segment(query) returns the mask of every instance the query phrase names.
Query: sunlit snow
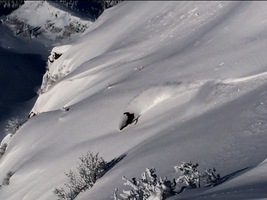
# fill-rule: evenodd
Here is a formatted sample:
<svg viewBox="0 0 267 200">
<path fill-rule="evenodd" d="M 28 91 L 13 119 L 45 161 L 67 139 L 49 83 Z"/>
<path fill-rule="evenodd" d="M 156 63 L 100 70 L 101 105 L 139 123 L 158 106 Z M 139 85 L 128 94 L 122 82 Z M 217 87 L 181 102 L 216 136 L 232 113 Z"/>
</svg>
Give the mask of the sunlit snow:
<svg viewBox="0 0 267 200">
<path fill-rule="evenodd" d="M 96 182 L 93 188 L 78 195 L 76 200 L 111 200 L 116 187 L 120 192 L 123 188 L 122 176 L 139 178 L 145 169 L 155 167 L 159 176 L 171 178 L 175 177 L 173 166 L 188 160 L 199 164 L 203 168 L 216 168 L 220 175 L 230 177 L 217 187 L 189 190 L 169 199 L 262 199 L 267 198 L 266 160 L 267 156 L 267 91 L 267 59 L 266 55 L 267 29 L 267 2 L 233 1 L 189 2 L 163 1 L 125 1 L 112 8 L 108 9 L 93 23 L 89 27 L 82 36 L 71 43 L 56 47 L 51 51 L 63 54 L 51 63 L 41 86 L 46 89 L 38 98 L 32 110 L 37 115 L 29 119 L 11 139 L 6 152 L 0 161 L 0 183 L 9 171 L 15 172 L 10 181 L 10 185 L 2 188 L 0 192 L 0 199 L 11 200 L 46 200 L 57 199 L 52 190 L 64 184 L 65 172 L 76 167 L 79 157 L 89 151 L 98 152 L 107 161 L 126 155 L 121 161 Z M 140 116 L 137 124 L 131 124 L 121 131 L 119 129 L 123 119 L 123 113 L 128 111 Z"/>
</svg>

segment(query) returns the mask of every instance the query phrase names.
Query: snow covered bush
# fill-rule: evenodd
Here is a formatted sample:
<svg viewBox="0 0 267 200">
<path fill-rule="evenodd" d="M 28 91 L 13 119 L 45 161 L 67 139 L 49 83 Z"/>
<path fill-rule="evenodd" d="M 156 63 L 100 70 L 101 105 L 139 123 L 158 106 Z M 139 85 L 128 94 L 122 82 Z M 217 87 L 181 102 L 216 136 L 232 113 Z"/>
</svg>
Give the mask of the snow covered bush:
<svg viewBox="0 0 267 200">
<path fill-rule="evenodd" d="M 217 182 L 221 179 L 220 174 L 216 174 L 216 169 L 214 168 L 212 169 L 206 169 L 204 175 L 203 175 L 205 186 L 212 186 L 217 183 L 219 183 Z"/>
<path fill-rule="evenodd" d="M 199 167 L 198 163 L 194 164 L 191 163 L 193 162 L 184 162 L 180 165 L 174 166 L 175 172 L 180 172 L 180 176 L 181 177 L 177 178 L 176 182 L 183 183 L 184 183 L 188 186 L 192 187 L 193 188 L 199 188 L 200 186 L 200 179 L 202 175 L 201 174 L 197 169 L 198 165 Z"/>
<path fill-rule="evenodd" d="M 68 189 L 60 188 L 56 188 L 54 191 L 54 193 L 58 198 L 59 199 L 73 200 L 82 190 L 83 192 L 83 185 L 79 182 L 81 182 L 81 179 L 79 179 L 78 175 L 73 172 L 74 171 L 69 171 L 67 174 L 66 172 L 67 180 L 64 185 Z"/>
<path fill-rule="evenodd" d="M 7 134 L 5 135 L 10 134 L 13 136 L 25 122 L 26 121 L 18 117 L 14 117 L 12 118 L 8 120 L 7 120 L 5 128 L 5 132 Z"/>
<path fill-rule="evenodd" d="M 114 200 L 164 200 L 169 197 L 173 196 L 182 192 L 185 186 L 178 188 L 178 183 L 184 183 L 189 188 L 200 188 L 201 184 L 199 183 L 204 182 L 206 186 L 212 186 L 220 180 L 220 175 L 216 173 L 216 168 L 211 169 L 207 169 L 204 173 L 200 173 L 197 169 L 199 165 L 191 162 L 184 162 L 180 165 L 174 166 L 175 172 L 179 172 L 181 174 L 178 178 L 171 181 L 166 178 L 162 179 L 160 176 L 160 178 L 155 174 L 156 170 L 154 169 L 148 169 L 142 174 L 142 178 L 140 180 L 136 180 L 136 178 L 132 178 L 132 180 L 128 180 L 125 176 L 121 177 L 124 182 L 124 186 L 126 186 L 129 188 L 126 190 L 124 189 L 121 194 L 117 194 L 118 190 L 116 188 L 113 196 Z"/>
<path fill-rule="evenodd" d="M 134 177 L 132 180 L 128 180 L 124 175 L 121 179 L 125 181 L 124 185 L 131 187 L 127 190 L 123 190 L 123 191 L 120 195 L 120 197 L 118 197 L 116 188 L 114 195 L 114 200 L 163 200 L 177 193 L 174 190 L 177 182 L 173 181 L 167 180 L 167 178 L 162 179 L 161 176 L 159 179 L 155 173 L 157 171 L 154 169 L 149 169 L 147 168 L 145 172 L 142 174 L 142 178 L 137 181 Z"/>
<path fill-rule="evenodd" d="M 10 184 L 10 179 L 14 174 L 14 172 L 10 171 L 9 171 L 3 181 L 1 186 L 0 186 L 1 189 L 2 187 L 2 186 L 6 186 Z"/>
<path fill-rule="evenodd" d="M 94 154 L 90 152 L 87 153 L 87 154 L 81 157 L 80 158 L 80 162 L 77 168 L 77 173 L 71 170 L 67 173 L 66 172 L 67 179 L 64 184 L 65 188 L 57 188 L 54 190 L 54 194 L 58 197 L 59 200 L 65 199 L 67 200 L 71 200 L 75 199 L 78 194 L 87 190 L 88 189 L 92 188 L 94 184 L 97 180 L 103 176 L 107 169 L 107 163 L 103 158 L 98 156 L 98 154 Z"/>
<path fill-rule="evenodd" d="M 216 170 L 215 168 L 211 169 L 206 169 L 204 173 L 200 173 L 197 168 L 199 167 L 198 163 L 194 164 L 191 163 L 193 162 L 184 162 L 180 165 L 176 166 L 174 166 L 175 172 L 180 172 L 181 176 L 177 178 L 176 182 L 179 183 L 184 183 L 188 186 L 192 188 L 200 188 L 201 184 L 201 182 L 205 184 L 205 186 L 211 186 L 218 182 L 220 179 L 220 175 L 218 174 L 216 174 Z"/>
<path fill-rule="evenodd" d="M 5 143 L 1 145 L 0 148 L 0 157 L 1 159 L 4 154 L 6 150 L 7 146 L 7 144 Z"/>
<path fill-rule="evenodd" d="M 10 178 L 13 176 L 14 172 L 10 171 L 9 171 L 6 176 L 4 180 L 3 179 L 3 184 L 1 185 L 5 185 L 3 186 L 8 185 L 10 184 Z"/>
</svg>

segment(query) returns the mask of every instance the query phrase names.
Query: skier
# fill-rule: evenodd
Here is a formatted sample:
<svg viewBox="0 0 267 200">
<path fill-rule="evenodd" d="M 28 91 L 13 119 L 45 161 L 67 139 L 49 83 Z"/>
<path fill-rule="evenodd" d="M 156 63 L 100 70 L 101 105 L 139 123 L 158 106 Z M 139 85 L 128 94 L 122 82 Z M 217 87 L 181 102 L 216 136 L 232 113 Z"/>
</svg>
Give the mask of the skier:
<svg viewBox="0 0 267 200">
<path fill-rule="evenodd" d="M 35 113 L 31 111 L 28 115 L 28 119 L 33 118 L 31 117 L 36 116 L 36 113 Z"/>
<path fill-rule="evenodd" d="M 139 115 L 136 119 L 134 113 L 125 112 L 124 115 L 126 115 L 127 119 L 125 123 L 124 123 L 120 129 L 121 130 L 130 124 L 133 124 L 131 123 L 135 122 L 135 125 L 138 121 L 139 116 L 140 117 Z"/>
</svg>

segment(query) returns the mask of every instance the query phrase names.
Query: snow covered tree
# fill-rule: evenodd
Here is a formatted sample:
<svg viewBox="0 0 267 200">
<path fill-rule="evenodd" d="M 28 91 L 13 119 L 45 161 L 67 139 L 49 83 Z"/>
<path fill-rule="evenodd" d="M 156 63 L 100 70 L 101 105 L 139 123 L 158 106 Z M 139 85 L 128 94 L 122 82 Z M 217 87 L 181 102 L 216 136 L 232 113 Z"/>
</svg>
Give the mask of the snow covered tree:
<svg viewBox="0 0 267 200">
<path fill-rule="evenodd" d="M 87 190 L 88 189 L 92 188 L 96 181 L 103 176 L 107 169 L 107 163 L 103 158 L 98 156 L 98 154 L 93 154 L 89 151 L 87 154 L 81 157 L 80 158 L 80 162 L 77 168 L 77 173 L 73 172 L 72 170 L 67 173 L 66 172 L 67 180 L 64 184 L 65 188 L 57 188 L 54 190 L 54 194 L 58 197 L 59 200 L 65 199 L 66 200 L 71 200 L 75 199 L 78 194 Z"/>
<path fill-rule="evenodd" d="M 184 162 L 180 165 L 176 166 L 174 166 L 175 172 L 180 172 L 181 175 L 180 176 L 175 182 L 184 183 L 189 186 L 193 188 L 199 188 L 200 186 L 200 179 L 202 175 L 201 174 L 197 169 L 198 165 L 199 167 L 198 163 L 194 164 L 193 165 L 191 161 L 189 162 Z"/>
<path fill-rule="evenodd" d="M 103 5 L 104 9 L 107 9 L 116 5 L 123 1 L 124 0 L 105 0 L 104 2 L 103 0 Z"/>
<path fill-rule="evenodd" d="M 74 12 L 76 12 L 80 14 L 82 13 L 94 21 L 95 20 L 102 14 L 105 9 L 112 7 L 123 1 L 124 0 L 107 0 L 103 1 L 95 0 L 55 0 L 54 2 Z"/>
<path fill-rule="evenodd" d="M 5 128 L 5 133 L 7 134 L 11 134 L 13 136 L 25 122 L 26 121 L 18 117 L 14 117 L 12 118 L 8 120 L 7 120 Z"/>
<path fill-rule="evenodd" d="M 80 157 L 80 163 L 78 167 L 78 171 L 81 178 L 83 182 L 84 188 L 85 189 L 87 189 L 93 186 L 97 179 L 101 178 L 107 169 L 107 163 L 103 158 L 98 156 L 98 153 L 96 154 L 95 155 L 90 152 L 84 156 Z"/>
<path fill-rule="evenodd" d="M 10 184 L 10 179 L 14 174 L 14 172 L 10 171 L 9 171 L 3 181 L 2 186 L 6 186 Z"/>
<path fill-rule="evenodd" d="M 4 154 L 6 150 L 7 146 L 7 144 L 5 143 L 1 145 L 0 148 L 0 157 L 1 159 Z"/>
<path fill-rule="evenodd" d="M 219 183 L 217 182 L 221 179 L 220 174 L 216 174 L 216 169 L 214 168 L 212 169 L 206 169 L 204 174 L 203 175 L 205 186 L 211 186 L 217 183 Z"/>
<path fill-rule="evenodd" d="M 60 199 L 71 200 L 75 199 L 75 198 L 83 189 L 83 185 L 79 182 L 81 182 L 81 179 L 78 177 L 79 176 L 72 171 L 67 172 L 69 173 L 65 173 L 67 177 L 67 181 L 64 184 L 64 186 L 68 189 L 60 188 L 61 189 L 56 188 L 54 191 L 54 194 L 56 194 L 59 200 Z"/>
<path fill-rule="evenodd" d="M 171 181 L 166 178 L 162 179 L 157 177 L 155 169 L 148 169 L 142 174 L 142 178 L 140 180 L 136 180 L 136 178 L 132 178 L 132 180 L 127 179 L 124 175 L 121 180 L 125 181 L 123 185 L 128 187 L 127 190 L 123 189 L 122 193 L 118 195 L 118 191 L 116 187 L 113 197 L 114 200 L 164 200 L 169 197 L 173 196 L 182 192 L 185 187 L 184 185 L 178 192 L 178 183 L 186 183 L 187 187 L 194 188 L 200 188 L 200 183 L 203 182 L 205 183 L 205 186 L 212 186 L 220 180 L 220 175 L 216 173 L 216 168 L 211 169 L 207 169 L 203 174 L 198 171 L 198 164 L 192 164 L 192 162 L 184 162 L 180 165 L 174 166 L 175 172 L 179 172 L 180 174 L 178 178 Z"/>
<path fill-rule="evenodd" d="M 24 0 L 0 0 L 0 16 L 4 15 L 8 15 L 9 14 L 14 10 L 18 8 L 23 4 L 24 4 Z"/>
<path fill-rule="evenodd" d="M 118 197 L 116 188 L 114 195 L 114 200 L 164 200 L 169 197 L 177 193 L 174 190 L 176 185 L 175 181 L 171 181 L 166 178 L 162 179 L 163 178 L 158 178 L 156 174 L 155 175 L 156 170 L 154 169 L 149 169 L 147 168 L 145 172 L 142 174 L 142 178 L 137 181 L 134 177 L 132 180 L 128 180 L 124 175 L 121 179 L 125 181 L 124 185 L 130 187 L 130 189 L 128 190 L 123 190 L 123 191 L 120 195 L 120 197 Z"/>
<path fill-rule="evenodd" d="M 211 169 L 206 169 L 204 173 L 201 173 L 197 170 L 198 164 L 192 164 L 192 162 L 184 162 L 180 165 L 176 166 L 174 166 L 176 172 L 180 172 L 181 175 L 176 181 L 180 183 L 184 183 L 188 186 L 192 187 L 193 188 L 199 188 L 201 182 L 203 183 L 204 181 L 205 186 L 211 186 L 218 182 L 221 179 L 220 174 L 216 174 L 216 170 L 215 168 Z"/>
</svg>

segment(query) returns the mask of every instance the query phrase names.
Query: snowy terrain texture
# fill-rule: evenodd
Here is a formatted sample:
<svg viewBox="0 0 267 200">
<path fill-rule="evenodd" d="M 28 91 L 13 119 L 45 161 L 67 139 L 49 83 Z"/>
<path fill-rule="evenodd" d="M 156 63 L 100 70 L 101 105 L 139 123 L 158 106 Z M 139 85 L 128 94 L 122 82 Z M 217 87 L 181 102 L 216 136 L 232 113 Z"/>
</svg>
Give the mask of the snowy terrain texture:
<svg viewBox="0 0 267 200">
<path fill-rule="evenodd" d="M 43 90 L 32 109 L 37 115 L 29 119 L 10 140 L 6 152 L 0 161 L 0 183 L 9 171 L 14 172 L 9 185 L 0 189 L 0 200 L 50 200 L 57 199 L 52 190 L 63 185 L 66 178 L 64 172 L 76 168 L 79 157 L 89 151 L 99 153 L 106 161 L 125 156 L 89 190 L 78 195 L 76 200 L 111 200 L 116 187 L 120 191 L 124 188 L 121 176 L 139 178 L 146 168 L 156 168 L 158 176 L 171 178 L 178 177 L 173 172 L 173 166 L 181 163 L 191 161 L 199 164 L 201 168 L 216 168 L 221 175 L 229 178 L 217 187 L 197 189 L 186 191 L 169 199 L 206 199 L 210 200 L 233 199 L 267 199 L 267 90 L 267 19 L 267 2 L 216 2 L 177 2 L 127 1 L 107 10 L 74 42 L 55 47 L 51 52 L 48 70 L 44 76 L 42 86 Z M 140 116 L 137 124 L 131 124 L 120 132 L 119 128 L 124 118 L 123 113 L 128 111 Z"/>
<path fill-rule="evenodd" d="M 90 21 L 83 20 L 69 13 L 58 8 L 54 7 L 47 1 L 25 1 L 23 5 L 18 9 L 13 12 L 8 16 L 4 22 L 13 30 L 16 35 L 22 35 L 34 38 L 36 37 L 48 40 L 47 42 L 52 41 L 68 41 L 72 38 L 76 36 L 80 36 L 80 33 L 82 33 L 89 27 L 92 22 Z"/>
</svg>

